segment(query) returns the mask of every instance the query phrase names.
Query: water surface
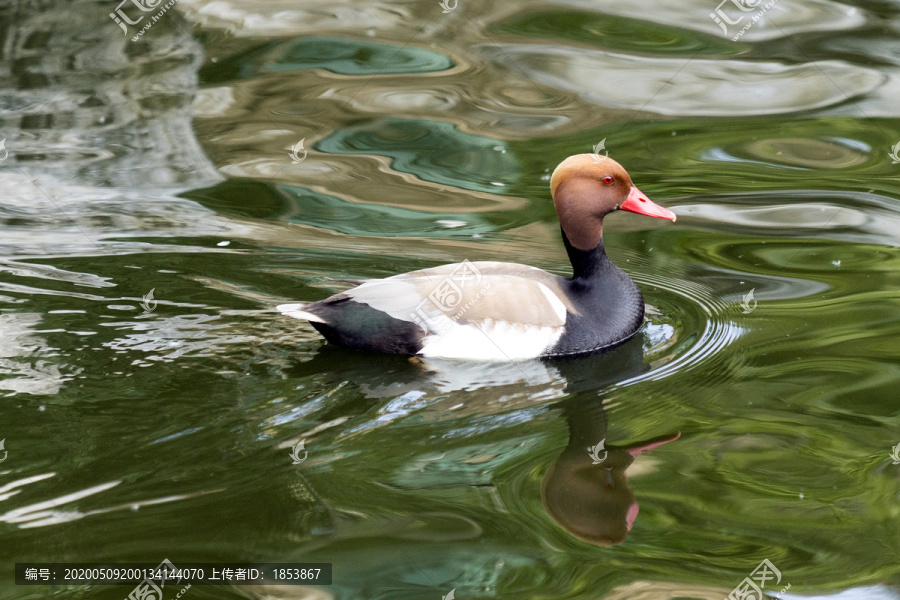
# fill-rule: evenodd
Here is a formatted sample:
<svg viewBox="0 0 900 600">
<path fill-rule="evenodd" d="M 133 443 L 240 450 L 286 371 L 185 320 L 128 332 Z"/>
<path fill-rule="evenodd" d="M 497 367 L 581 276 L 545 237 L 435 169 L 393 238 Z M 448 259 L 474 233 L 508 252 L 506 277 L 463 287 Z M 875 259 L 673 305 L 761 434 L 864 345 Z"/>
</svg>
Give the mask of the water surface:
<svg viewBox="0 0 900 600">
<path fill-rule="evenodd" d="M 720 600 L 768 558 L 792 595 L 900 599 L 900 468 L 889 455 L 900 439 L 900 167 L 889 154 L 899 139 L 900 8 L 887 2 L 779 1 L 735 42 L 709 16 L 715 2 L 466 2 L 445 13 L 438 2 L 182 0 L 134 43 L 109 17 L 110 2 L 23 2 L 0 7 L 3 38 L 0 136 L 8 153 L 0 166 L 0 434 L 7 454 L 0 466 L 2 561 L 185 561 L 333 562 L 334 585 L 316 588 L 192 587 L 189 598 L 440 598 L 565 598 L 617 600 Z M 605 242 L 612 259 L 637 281 L 649 306 L 641 335 L 607 355 L 562 361 L 485 364 L 364 355 L 327 346 L 310 327 L 272 310 L 281 301 L 321 299 L 346 287 L 339 279 L 379 277 L 465 259 L 519 261 L 565 275 L 569 269 L 548 190 L 549 172 L 568 154 L 591 151 L 600 141 L 648 196 L 678 213 L 674 224 L 627 214 L 608 217 Z M 123 598 L 129 589 L 15 587 L 8 568 L 0 580 L 0 598 Z M 292 465 L 291 448 L 302 440 L 309 457 Z"/>
</svg>

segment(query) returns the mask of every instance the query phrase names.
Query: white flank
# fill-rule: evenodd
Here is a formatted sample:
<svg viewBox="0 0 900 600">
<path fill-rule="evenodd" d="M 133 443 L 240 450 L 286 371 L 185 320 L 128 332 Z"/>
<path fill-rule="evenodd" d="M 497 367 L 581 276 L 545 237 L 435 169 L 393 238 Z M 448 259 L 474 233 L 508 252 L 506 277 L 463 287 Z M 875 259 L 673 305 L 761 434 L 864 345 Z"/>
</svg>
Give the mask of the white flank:
<svg viewBox="0 0 900 600">
<path fill-rule="evenodd" d="M 472 323 L 463 325 L 455 323 L 444 333 L 425 336 L 420 354 L 425 357 L 482 360 L 510 361 L 536 358 L 557 342 L 564 332 L 564 327 L 543 327 L 513 323 L 488 319 L 480 324 Z"/>
<path fill-rule="evenodd" d="M 304 310 L 306 306 L 305 304 L 296 303 L 294 304 L 283 304 L 276 307 L 282 314 L 303 320 L 321 323 L 326 323 L 322 318 L 315 315 Z"/>
</svg>

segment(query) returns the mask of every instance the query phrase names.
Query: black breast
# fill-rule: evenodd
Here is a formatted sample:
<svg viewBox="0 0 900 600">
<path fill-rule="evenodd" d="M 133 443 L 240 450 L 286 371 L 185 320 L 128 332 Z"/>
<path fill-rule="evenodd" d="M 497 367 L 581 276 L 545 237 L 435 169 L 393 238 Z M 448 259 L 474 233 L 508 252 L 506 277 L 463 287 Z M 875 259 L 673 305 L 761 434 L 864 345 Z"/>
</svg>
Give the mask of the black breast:
<svg viewBox="0 0 900 600">
<path fill-rule="evenodd" d="M 565 241 L 575 270 L 575 276 L 562 282 L 563 288 L 577 312 L 567 314 L 564 333 L 555 345 L 546 352 L 545 356 L 556 356 L 596 352 L 620 344 L 634 335 L 643 324 L 644 304 L 639 288 L 629 276 L 611 262 L 604 251 L 602 242 L 592 251 L 582 251 L 572 247 Z"/>
</svg>

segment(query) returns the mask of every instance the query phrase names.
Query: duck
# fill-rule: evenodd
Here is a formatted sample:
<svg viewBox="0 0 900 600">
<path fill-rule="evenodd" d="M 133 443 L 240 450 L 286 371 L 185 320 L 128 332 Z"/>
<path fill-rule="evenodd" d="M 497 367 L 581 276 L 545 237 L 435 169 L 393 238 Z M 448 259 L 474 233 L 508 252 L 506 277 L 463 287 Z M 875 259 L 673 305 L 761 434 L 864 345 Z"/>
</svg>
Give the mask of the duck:
<svg viewBox="0 0 900 600">
<path fill-rule="evenodd" d="M 361 282 L 352 288 L 315 302 L 282 304 L 275 308 L 284 315 L 306 321 L 332 344 L 362 351 L 409 355 L 423 358 L 508 361 L 587 355 L 608 350 L 632 338 L 643 325 L 644 301 L 637 284 L 608 258 L 603 241 L 603 218 L 617 210 L 673 221 L 677 218 L 672 211 L 651 201 L 632 181 L 624 167 L 610 157 L 598 154 L 577 154 L 564 159 L 550 175 L 550 192 L 559 221 L 564 246 L 573 269 L 571 277 L 558 276 L 533 266 L 497 261 L 464 261 Z"/>
</svg>

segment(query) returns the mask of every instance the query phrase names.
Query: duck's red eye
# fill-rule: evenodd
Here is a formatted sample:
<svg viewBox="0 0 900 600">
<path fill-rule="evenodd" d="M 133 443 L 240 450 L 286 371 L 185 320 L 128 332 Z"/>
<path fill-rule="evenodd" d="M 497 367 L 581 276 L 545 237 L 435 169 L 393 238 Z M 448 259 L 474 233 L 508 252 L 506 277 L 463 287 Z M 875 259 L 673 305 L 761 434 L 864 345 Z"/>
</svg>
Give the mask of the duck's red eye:
<svg viewBox="0 0 900 600">
<path fill-rule="evenodd" d="M 604 184 L 609 185 L 613 183 L 613 178 L 614 177 L 606 175 L 608 176 L 604 176 L 602 180 Z"/>
</svg>

